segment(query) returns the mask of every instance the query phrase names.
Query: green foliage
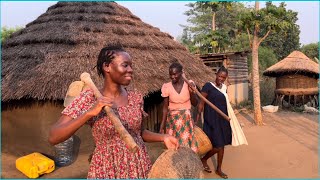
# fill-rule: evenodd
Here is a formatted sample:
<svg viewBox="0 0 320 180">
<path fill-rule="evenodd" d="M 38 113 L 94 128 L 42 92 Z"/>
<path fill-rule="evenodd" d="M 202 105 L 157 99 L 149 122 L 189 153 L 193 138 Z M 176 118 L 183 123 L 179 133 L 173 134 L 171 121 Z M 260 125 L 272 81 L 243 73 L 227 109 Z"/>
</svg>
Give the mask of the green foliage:
<svg viewBox="0 0 320 180">
<path fill-rule="evenodd" d="M 274 78 L 263 76 L 261 76 L 260 79 L 260 96 L 261 106 L 269 105 L 272 104 L 273 101 L 275 96 L 274 92 L 276 85 L 276 79 Z M 248 91 L 248 96 L 249 94 L 248 101 L 249 102 L 253 102 L 253 89 L 252 85 L 250 85 Z M 253 104 L 251 104 L 252 108 L 250 109 L 253 109 Z"/>
<path fill-rule="evenodd" d="M 180 41 L 189 48 L 190 52 L 204 53 L 208 53 L 225 51 L 232 50 L 232 45 L 237 41 L 236 36 L 236 26 L 237 16 L 238 12 L 244 9 L 244 5 L 240 3 L 222 2 L 197 2 L 187 4 L 187 6 L 191 8 L 187 11 L 185 13 L 188 17 L 187 21 L 191 24 L 190 26 L 182 25 L 184 28 L 184 32 L 182 36 Z M 214 13 L 215 15 L 215 24 L 216 30 L 212 32 L 212 18 Z M 240 42 L 236 44 L 241 44 Z"/>
<path fill-rule="evenodd" d="M 270 11 L 274 12 L 276 14 L 281 15 L 281 19 L 275 22 L 285 21 L 281 24 L 280 22 L 281 27 L 277 27 L 279 28 L 275 31 L 272 31 L 268 37 L 262 42 L 261 46 L 269 47 L 273 49 L 279 62 L 279 60 L 281 60 L 287 56 L 293 51 L 299 49 L 300 45 L 300 37 L 299 39 L 300 30 L 299 25 L 296 24 L 298 17 L 297 18 L 298 13 L 291 10 L 287 10 L 286 7 L 285 9 L 286 5 L 285 3 L 281 3 L 278 8 L 272 4 L 268 2 L 266 4 Z M 267 32 L 267 28 L 263 28 L 265 29 L 261 29 L 261 34 L 265 34 Z"/>
<path fill-rule="evenodd" d="M 1 41 L 2 43 L 15 32 L 23 28 L 19 27 L 13 28 L 8 28 L 5 26 L 1 28 Z"/>
<path fill-rule="evenodd" d="M 191 52 L 204 53 L 210 53 L 232 51 L 240 51 L 249 50 L 250 46 L 248 37 L 247 28 L 252 35 L 256 23 L 260 26 L 259 36 L 261 39 L 270 29 L 271 31 L 268 37 L 262 42 L 261 46 L 268 47 L 274 51 L 277 60 L 281 60 L 294 50 L 298 50 L 300 45 L 299 40 L 300 29 L 297 23 L 297 12 L 286 9 L 286 3 L 281 3 L 278 7 L 269 2 L 266 3 L 266 7 L 261 9 L 257 14 L 253 8 L 246 8 L 243 3 L 235 2 L 228 2 L 228 7 L 221 2 L 197 2 L 195 3 L 189 3 L 187 6 L 191 8 L 184 13 L 188 16 L 188 21 L 190 25 L 184 25 L 184 34 L 181 38 L 181 42 L 188 47 Z M 211 31 L 213 11 L 216 13 L 216 32 Z"/>
<path fill-rule="evenodd" d="M 319 42 L 317 43 L 312 43 L 305 45 L 301 47 L 301 52 L 302 52 L 307 56 L 312 59 L 315 60 L 315 58 L 318 58 L 319 60 Z"/>
<path fill-rule="evenodd" d="M 229 31 L 231 21 L 235 19 L 234 16 L 230 15 L 231 13 L 229 12 L 236 12 L 238 7 L 237 8 L 236 3 L 229 2 L 223 1 L 200 1 L 195 3 L 194 2 L 194 7 L 199 11 L 203 10 L 207 12 L 210 12 L 210 20 L 211 20 L 209 28 L 210 27 L 211 29 L 212 25 L 212 18 L 213 14 L 216 14 L 215 27 L 217 29 L 226 29 L 226 27 Z"/>
<path fill-rule="evenodd" d="M 253 110 L 253 104 L 251 100 L 246 100 L 244 101 L 243 101 L 239 103 L 235 106 L 236 109 L 240 109 L 245 108 L 246 109 Z"/>
<path fill-rule="evenodd" d="M 249 7 L 249 11 L 243 11 L 239 16 L 239 21 L 237 22 L 237 26 L 241 32 L 247 32 L 248 29 L 251 35 L 252 34 L 256 25 L 259 27 L 258 35 L 261 39 L 269 30 L 273 32 L 279 32 L 282 30 L 286 30 L 293 27 L 294 23 L 291 22 L 293 18 L 293 17 L 290 16 L 290 18 L 286 16 L 287 11 L 284 3 L 281 3 L 278 7 L 274 5 L 270 2 L 266 2 L 266 7 L 259 10 L 260 11 L 255 11 L 255 9 Z"/>
<path fill-rule="evenodd" d="M 272 49 L 271 49 L 267 47 L 260 46 L 258 51 L 259 67 L 260 76 L 262 75 L 263 71 L 264 71 L 269 67 L 277 63 L 277 58 L 275 54 Z M 249 72 L 251 72 L 252 68 L 252 58 L 250 55 L 248 58 L 248 62 Z"/>
<path fill-rule="evenodd" d="M 261 106 L 269 105 L 272 104 L 273 101 L 275 97 L 274 91 L 276 87 L 276 83 L 275 78 L 268 77 L 264 76 L 263 75 L 260 79 L 260 96 Z"/>
<path fill-rule="evenodd" d="M 183 34 L 181 36 L 177 37 L 177 41 L 181 43 L 186 46 L 189 50 L 190 52 L 195 53 L 196 53 L 197 49 L 197 48 L 193 43 L 191 40 L 191 35 L 189 31 L 188 31 L 186 27 L 183 30 Z"/>
<path fill-rule="evenodd" d="M 232 41 L 232 50 L 235 51 L 241 51 L 250 50 L 250 45 L 248 37 L 249 36 L 245 33 L 238 33 L 235 38 L 231 39 Z"/>
<path fill-rule="evenodd" d="M 272 49 L 265 47 L 260 47 L 259 50 L 259 68 L 262 72 L 268 68 L 269 67 L 277 63 L 278 62 L 275 54 Z"/>
</svg>

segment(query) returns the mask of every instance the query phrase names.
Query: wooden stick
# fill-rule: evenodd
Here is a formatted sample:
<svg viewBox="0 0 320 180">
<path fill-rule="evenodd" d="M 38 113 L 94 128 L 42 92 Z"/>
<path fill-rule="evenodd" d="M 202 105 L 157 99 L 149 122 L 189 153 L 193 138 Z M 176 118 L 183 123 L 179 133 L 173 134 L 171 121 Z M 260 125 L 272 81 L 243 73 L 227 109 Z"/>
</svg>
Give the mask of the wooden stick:
<svg viewBox="0 0 320 180">
<path fill-rule="evenodd" d="M 119 133 L 122 140 L 126 143 L 130 150 L 130 151 L 135 152 L 138 150 L 138 146 L 132 137 L 124 127 L 119 119 L 115 114 L 112 109 L 108 106 L 105 106 L 104 109 L 107 115 L 113 124 L 115 128 L 115 130 Z M 81 74 L 80 79 L 94 91 L 94 95 L 98 98 L 102 96 L 102 95 L 93 82 L 91 78 L 89 73 L 84 72 L 84 73 Z"/>
<path fill-rule="evenodd" d="M 218 108 L 204 97 L 189 81 L 189 79 L 188 81 L 183 73 L 182 77 L 184 80 L 192 89 L 198 96 L 212 108 L 221 116 L 225 119 L 225 120 L 230 121 L 230 118 L 225 114 Z"/>
</svg>

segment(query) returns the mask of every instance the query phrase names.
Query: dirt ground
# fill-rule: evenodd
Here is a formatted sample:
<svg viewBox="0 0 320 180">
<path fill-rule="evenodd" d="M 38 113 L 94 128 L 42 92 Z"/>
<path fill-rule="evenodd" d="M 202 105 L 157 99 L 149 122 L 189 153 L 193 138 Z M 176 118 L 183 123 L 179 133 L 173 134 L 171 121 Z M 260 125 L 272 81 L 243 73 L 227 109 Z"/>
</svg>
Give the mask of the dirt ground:
<svg viewBox="0 0 320 180">
<path fill-rule="evenodd" d="M 248 141 L 249 145 L 244 145 L 237 147 L 227 146 L 225 150 L 225 155 L 223 165 L 223 171 L 231 178 L 319 178 L 318 140 L 319 138 L 318 115 L 305 114 L 301 113 L 282 111 L 275 113 L 263 113 L 264 121 L 267 125 L 258 127 L 253 124 L 253 113 L 246 111 L 242 111 L 236 115 L 240 123 L 243 124 L 243 129 Z M 93 147 L 80 137 L 77 140 L 80 149 L 75 161 L 72 165 L 65 167 L 57 168 L 52 173 L 41 176 L 40 178 L 86 178 L 89 165 L 88 160 L 89 154 Z M 32 153 L 34 149 L 30 149 L 30 145 L 19 146 L 20 153 L 12 153 L 18 145 L 13 141 L 10 146 L 2 146 L 2 178 L 27 178 L 15 168 L 15 161 L 23 152 L 28 153 Z M 159 144 L 153 143 L 148 145 L 150 155 L 154 161 L 161 152 Z M 213 171 L 216 164 L 216 159 L 214 156 L 208 163 Z M 205 178 L 220 178 L 213 173 L 205 173 Z"/>
</svg>

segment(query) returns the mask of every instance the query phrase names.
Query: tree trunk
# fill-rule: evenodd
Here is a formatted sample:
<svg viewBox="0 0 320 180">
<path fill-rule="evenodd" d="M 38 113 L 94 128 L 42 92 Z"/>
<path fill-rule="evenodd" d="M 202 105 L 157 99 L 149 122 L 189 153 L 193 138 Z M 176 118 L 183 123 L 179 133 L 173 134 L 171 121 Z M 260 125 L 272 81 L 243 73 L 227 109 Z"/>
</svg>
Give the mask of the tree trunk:
<svg viewBox="0 0 320 180">
<path fill-rule="evenodd" d="M 215 20 L 216 14 L 217 13 L 213 12 L 212 17 L 212 31 L 215 31 L 216 29 Z"/>
<path fill-rule="evenodd" d="M 254 107 L 254 119 L 256 124 L 259 125 L 263 125 L 261 109 L 260 94 L 259 75 L 258 51 L 259 45 L 259 40 L 258 35 L 259 29 L 259 25 L 256 24 L 254 31 L 254 33 L 252 45 L 252 85 L 253 89 Z M 255 10 L 258 11 L 259 9 L 259 3 L 260 2 L 256 1 L 255 6 Z"/>
</svg>

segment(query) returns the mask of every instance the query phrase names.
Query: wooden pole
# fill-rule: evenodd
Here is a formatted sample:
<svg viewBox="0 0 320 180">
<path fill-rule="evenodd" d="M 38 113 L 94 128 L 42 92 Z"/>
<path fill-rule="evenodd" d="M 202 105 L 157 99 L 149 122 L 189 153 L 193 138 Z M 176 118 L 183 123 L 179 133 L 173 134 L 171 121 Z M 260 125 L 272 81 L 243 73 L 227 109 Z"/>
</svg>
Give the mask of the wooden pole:
<svg viewBox="0 0 320 180">
<path fill-rule="evenodd" d="M 184 75 L 184 73 L 182 76 L 183 80 L 187 83 L 198 96 L 212 108 L 221 116 L 225 119 L 225 120 L 230 121 L 230 118 L 225 114 L 218 108 L 209 101 L 204 97 L 202 95 L 196 88 L 197 87 L 195 87 L 188 81 Z"/>
<path fill-rule="evenodd" d="M 121 138 L 126 144 L 130 150 L 130 151 L 135 152 L 137 151 L 139 147 L 138 146 L 132 137 L 124 127 L 119 119 L 115 114 L 112 109 L 108 106 L 105 106 L 104 109 L 107 115 L 113 124 L 115 128 L 115 130 L 119 133 Z M 98 98 L 102 96 L 102 95 L 93 82 L 91 78 L 89 73 L 84 72 L 84 73 L 81 74 L 80 79 L 94 91 L 94 95 Z"/>
</svg>

